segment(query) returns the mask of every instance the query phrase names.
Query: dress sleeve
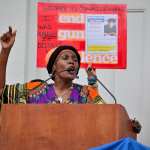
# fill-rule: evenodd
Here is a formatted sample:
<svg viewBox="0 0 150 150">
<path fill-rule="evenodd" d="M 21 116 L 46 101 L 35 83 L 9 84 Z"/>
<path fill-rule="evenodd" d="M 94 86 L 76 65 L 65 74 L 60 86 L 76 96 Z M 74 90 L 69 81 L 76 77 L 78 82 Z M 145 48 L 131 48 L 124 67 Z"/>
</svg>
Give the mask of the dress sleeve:
<svg viewBox="0 0 150 150">
<path fill-rule="evenodd" d="M 1 99 L 1 103 L 4 104 L 16 104 L 21 103 L 25 104 L 28 103 L 29 94 L 32 93 L 33 89 L 37 87 L 39 86 L 37 85 L 41 85 L 42 81 L 43 80 L 32 80 L 32 81 L 22 84 L 19 83 L 11 85 L 5 85 L 5 86 L 2 93 Z"/>
<path fill-rule="evenodd" d="M 98 89 L 97 79 L 96 75 L 90 74 L 88 74 L 88 85 L 84 86 L 83 87 L 81 91 L 81 96 L 85 98 L 84 99 L 86 98 L 86 102 L 88 103 L 101 104 L 106 104 L 106 103 L 100 95 Z"/>
<path fill-rule="evenodd" d="M 18 84 L 6 85 L 5 86 L 2 93 L 1 99 L 1 103 L 4 104 L 14 104 L 21 103 L 26 104 L 27 96 L 27 88 L 26 84 L 27 86 L 26 82 L 25 84 L 16 83 Z"/>
<path fill-rule="evenodd" d="M 98 91 L 98 88 L 92 85 L 85 85 L 81 90 L 81 96 L 85 99 L 86 97 L 86 103 L 101 104 L 106 104 L 106 103 L 100 95 Z"/>
</svg>

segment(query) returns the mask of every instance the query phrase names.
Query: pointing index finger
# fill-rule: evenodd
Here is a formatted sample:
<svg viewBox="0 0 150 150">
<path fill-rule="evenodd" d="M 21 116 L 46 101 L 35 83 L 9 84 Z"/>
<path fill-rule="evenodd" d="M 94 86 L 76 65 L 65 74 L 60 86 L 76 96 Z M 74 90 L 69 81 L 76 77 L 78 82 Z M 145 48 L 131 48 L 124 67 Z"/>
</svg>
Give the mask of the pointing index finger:
<svg viewBox="0 0 150 150">
<path fill-rule="evenodd" d="M 12 34 L 12 28 L 13 27 L 9 26 L 9 33 Z"/>
</svg>

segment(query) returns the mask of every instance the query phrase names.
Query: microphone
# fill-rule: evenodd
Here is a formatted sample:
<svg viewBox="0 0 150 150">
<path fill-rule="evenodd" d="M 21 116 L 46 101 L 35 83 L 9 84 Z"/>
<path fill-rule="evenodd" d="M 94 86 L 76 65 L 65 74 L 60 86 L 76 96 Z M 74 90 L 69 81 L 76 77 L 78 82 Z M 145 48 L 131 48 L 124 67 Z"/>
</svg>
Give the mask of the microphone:
<svg viewBox="0 0 150 150">
<path fill-rule="evenodd" d="M 53 71 L 52 74 L 49 74 L 49 78 L 45 79 L 47 80 L 42 80 L 42 82 L 40 84 L 36 86 L 32 89 L 30 91 L 34 90 L 44 84 L 48 85 L 46 84 L 49 84 L 46 82 L 50 80 L 51 79 L 53 78 L 51 77 L 54 77 Z M 60 73 L 67 71 L 70 72 L 70 71 L 74 71 L 76 69 L 72 68 L 68 68 L 59 72 Z M 76 73 L 75 78 L 79 78 Z"/>
<path fill-rule="evenodd" d="M 115 103 L 116 105 L 117 103 L 117 101 L 115 97 L 105 85 L 97 78 L 97 76 L 95 76 L 96 78 L 96 81 L 109 93 L 113 99 Z M 87 72 L 92 72 L 93 68 L 92 67 L 88 67 L 87 70 Z"/>
</svg>

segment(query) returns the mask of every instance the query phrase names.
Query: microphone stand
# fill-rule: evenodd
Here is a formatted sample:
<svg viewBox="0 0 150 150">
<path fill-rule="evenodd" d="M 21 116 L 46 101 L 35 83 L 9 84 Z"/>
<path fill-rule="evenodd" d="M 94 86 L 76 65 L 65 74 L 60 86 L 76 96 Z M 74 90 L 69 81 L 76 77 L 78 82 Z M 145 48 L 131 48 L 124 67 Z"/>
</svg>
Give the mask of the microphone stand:
<svg viewBox="0 0 150 150">
<path fill-rule="evenodd" d="M 97 83 L 101 83 L 100 84 L 112 97 L 115 103 L 116 105 L 117 103 L 117 101 L 115 97 L 110 91 L 111 90 L 107 90 L 109 89 L 97 78 L 95 79 L 99 82 Z"/>
</svg>

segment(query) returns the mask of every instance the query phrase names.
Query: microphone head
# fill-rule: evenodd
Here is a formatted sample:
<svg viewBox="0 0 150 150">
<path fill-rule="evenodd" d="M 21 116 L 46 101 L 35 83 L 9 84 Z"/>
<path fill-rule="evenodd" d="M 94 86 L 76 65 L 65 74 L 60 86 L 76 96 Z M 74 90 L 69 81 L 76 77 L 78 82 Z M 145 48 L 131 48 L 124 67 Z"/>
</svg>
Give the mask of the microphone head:
<svg viewBox="0 0 150 150">
<path fill-rule="evenodd" d="M 49 73 L 49 77 L 51 80 L 53 75 L 51 73 L 50 75 Z"/>
<path fill-rule="evenodd" d="M 91 72 L 96 70 L 96 68 L 94 67 L 89 66 L 87 69 L 87 72 Z"/>
<path fill-rule="evenodd" d="M 91 72 L 92 71 L 92 67 L 88 67 L 87 70 L 87 72 Z"/>
</svg>

